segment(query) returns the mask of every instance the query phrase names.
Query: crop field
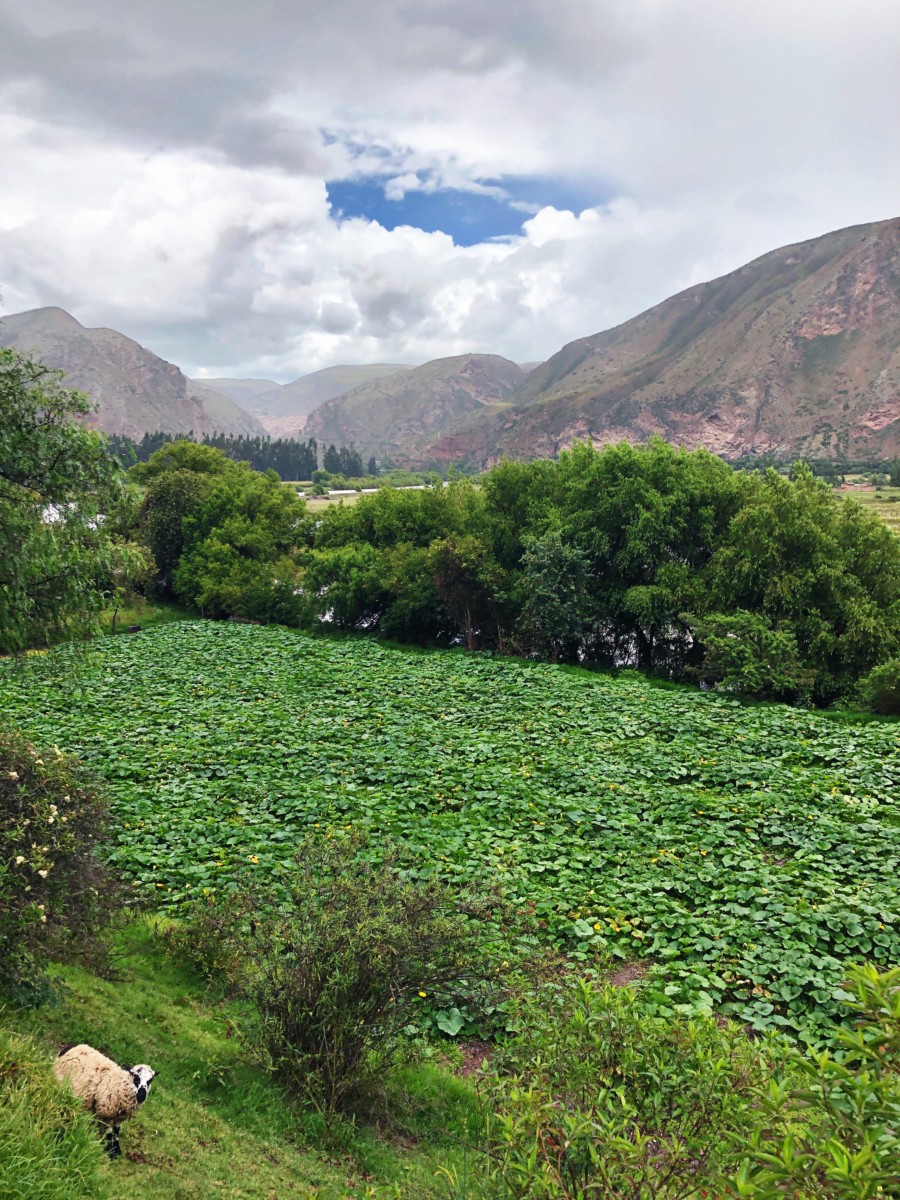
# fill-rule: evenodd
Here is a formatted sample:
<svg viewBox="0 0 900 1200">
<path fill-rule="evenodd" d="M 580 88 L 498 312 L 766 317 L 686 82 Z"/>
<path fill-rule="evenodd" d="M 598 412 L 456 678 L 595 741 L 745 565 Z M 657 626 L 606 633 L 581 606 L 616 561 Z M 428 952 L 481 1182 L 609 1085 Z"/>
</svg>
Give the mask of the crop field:
<svg viewBox="0 0 900 1200">
<path fill-rule="evenodd" d="M 900 534 L 900 488 L 885 487 L 874 490 L 862 490 L 850 493 L 866 507 L 874 511 L 896 533 Z"/>
<path fill-rule="evenodd" d="M 837 1010 L 835 998 L 849 960 L 900 965 L 900 725 L 878 722 L 849 726 L 815 713 L 775 706 L 745 707 L 730 699 L 687 689 L 661 689 L 633 675 L 612 677 L 463 653 L 402 651 L 371 642 L 309 638 L 288 629 L 181 621 L 131 636 L 101 639 L 76 656 L 64 650 L 0 667 L 0 707 L 37 742 L 79 754 L 108 782 L 120 827 L 113 858 L 139 892 L 171 907 L 225 885 L 241 870 L 277 875 L 290 862 L 292 844 L 309 829 L 358 828 L 398 841 L 418 876 L 503 884 L 509 897 L 546 922 L 546 934 L 577 960 L 599 954 L 648 963 L 647 995 L 662 1005 L 717 1009 L 758 1027 L 781 1026 L 814 1040 Z M 72 657 L 67 676 L 56 670 L 59 658 Z"/>
</svg>

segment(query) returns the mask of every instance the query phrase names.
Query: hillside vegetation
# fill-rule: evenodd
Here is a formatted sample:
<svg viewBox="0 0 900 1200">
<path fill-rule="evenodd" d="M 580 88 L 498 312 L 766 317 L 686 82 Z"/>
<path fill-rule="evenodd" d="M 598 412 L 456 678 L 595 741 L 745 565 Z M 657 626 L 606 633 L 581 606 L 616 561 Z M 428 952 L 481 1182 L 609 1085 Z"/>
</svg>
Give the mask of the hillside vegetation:
<svg viewBox="0 0 900 1200">
<path fill-rule="evenodd" d="M 118 824 L 108 854 L 138 893 L 170 908 L 220 890 L 244 870 L 271 876 L 287 869 L 297 840 L 311 829 L 354 827 L 405 845 L 412 876 L 503 885 L 515 905 L 532 909 L 550 939 L 574 956 L 600 950 L 622 958 L 651 958 L 653 991 L 660 1007 L 716 1008 L 760 1029 L 778 1025 L 815 1039 L 838 1009 L 836 996 L 848 962 L 863 957 L 886 965 L 900 961 L 900 924 L 894 881 L 900 864 L 900 740 L 897 725 L 842 726 L 825 717 L 780 707 L 750 708 L 706 693 L 660 690 L 634 676 L 615 680 L 541 666 L 449 654 L 414 654 L 357 641 L 334 643 L 285 630 L 205 623 L 173 623 L 137 637 L 98 640 L 63 691 L 48 672 L 62 650 L 1 675 L 3 710 L 34 739 L 80 755 L 108 784 Z"/>
</svg>

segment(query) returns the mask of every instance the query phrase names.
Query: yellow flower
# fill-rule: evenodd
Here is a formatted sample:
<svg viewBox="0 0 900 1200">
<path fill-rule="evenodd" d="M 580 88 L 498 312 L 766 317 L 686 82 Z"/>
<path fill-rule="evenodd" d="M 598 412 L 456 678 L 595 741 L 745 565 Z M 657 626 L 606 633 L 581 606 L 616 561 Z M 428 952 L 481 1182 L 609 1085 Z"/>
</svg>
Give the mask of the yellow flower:
<svg viewBox="0 0 900 1200">
<path fill-rule="evenodd" d="M 420 990 L 418 994 L 421 998 L 426 998 L 427 994 L 425 991 Z"/>
<path fill-rule="evenodd" d="M 247 857 L 251 863 L 258 864 L 260 859 L 255 855 L 251 855 Z"/>
</svg>

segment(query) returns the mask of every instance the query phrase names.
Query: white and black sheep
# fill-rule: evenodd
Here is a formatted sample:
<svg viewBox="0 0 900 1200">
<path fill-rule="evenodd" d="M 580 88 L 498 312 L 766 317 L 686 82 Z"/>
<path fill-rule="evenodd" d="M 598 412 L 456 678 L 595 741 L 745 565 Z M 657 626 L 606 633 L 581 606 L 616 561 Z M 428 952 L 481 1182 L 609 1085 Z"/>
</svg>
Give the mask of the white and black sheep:
<svg viewBox="0 0 900 1200">
<path fill-rule="evenodd" d="M 119 1128 L 122 1121 L 131 1117 L 148 1096 L 153 1078 L 159 1073 L 145 1064 L 128 1067 L 120 1066 L 86 1043 L 62 1048 L 54 1066 L 54 1075 L 59 1082 L 68 1081 L 73 1092 L 95 1116 L 106 1132 L 106 1150 L 112 1160 L 120 1156 Z"/>
</svg>

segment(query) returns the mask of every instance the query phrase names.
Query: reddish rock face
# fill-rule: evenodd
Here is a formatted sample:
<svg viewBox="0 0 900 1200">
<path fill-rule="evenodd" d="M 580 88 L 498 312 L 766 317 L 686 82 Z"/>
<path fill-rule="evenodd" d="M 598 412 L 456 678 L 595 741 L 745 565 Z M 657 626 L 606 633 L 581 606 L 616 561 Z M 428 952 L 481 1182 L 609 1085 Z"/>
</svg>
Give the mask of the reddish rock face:
<svg viewBox="0 0 900 1200">
<path fill-rule="evenodd" d="M 689 447 L 704 446 L 727 458 L 771 452 L 786 456 L 852 457 L 900 455 L 900 219 L 845 230 L 771 253 L 720 279 L 693 287 L 614 329 L 571 343 L 529 375 L 508 409 L 470 431 L 463 421 L 420 454 L 423 459 L 490 463 L 503 454 L 525 458 L 555 453 L 587 436 L 599 445 L 619 440 L 642 441 L 654 433 Z"/>
</svg>

